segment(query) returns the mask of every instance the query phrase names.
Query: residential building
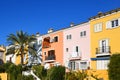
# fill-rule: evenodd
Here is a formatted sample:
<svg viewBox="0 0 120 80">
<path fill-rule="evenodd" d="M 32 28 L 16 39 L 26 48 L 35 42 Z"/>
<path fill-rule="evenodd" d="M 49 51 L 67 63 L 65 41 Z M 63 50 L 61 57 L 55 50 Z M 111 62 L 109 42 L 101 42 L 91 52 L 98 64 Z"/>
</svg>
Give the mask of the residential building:
<svg viewBox="0 0 120 80">
<path fill-rule="evenodd" d="M 65 67 L 66 67 L 72 70 L 85 70 L 89 68 L 90 66 L 90 29 L 89 22 L 84 22 L 86 23 L 80 23 L 82 24 L 75 25 L 72 23 L 69 28 L 64 29 L 63 34 L 63 46 L 64 50 L 63 54 L 64 58 L 63 56 L 63 60 Z"/>
<path fill-rule="evenodd" d="M 5 53 L 6 53 L 6 62 L 11 62 L 15 64 L 18 64 L 20 62 L 20 59 L 19 58 L 21 57 L 18 58 L 16 57 L 16 54 L 14 54 L 14 45 L 6 46 L 6 50 Z M 18 61 L 16 61 L 16 58 Z M 11 50 L 10 48 L 12 48 Z M 19 59 L 19 60 L 18 59 Z"/>
<path fill-rule="evenodd" d="M 37 39 L 29 44 L 32 45 L 34 48 L 37 54 L 35 55 L 37 56 L 34 56 L 29 53 L 28 57 L 29 61 L 28 59 L 28 65 L 32 65 L 41 64 L 42 62 L 42 36 L 38 33 L 36 33 L 35 38 Z M 25 61 L 27 57 L 25 57 L 24 59 Z"/>
<path fill-rule="evenodd" d="M 91 41 L 90 39 L 91 43 L 91 70 L 92 70 L 94 75 L 98 75 L 98 77 L 102 80 L 108 80 L 108 75 L 107 71 L 110 57 L 111 55 L 117 53 L 115 52 L 120 52 L 120 34 L 119 36 L 120 30 L 120 8 L 113 10 L 103 13 L 101 12 L 97 13 L 99 14 L 90 18 L 90 27 Z"/>
<path fill-rule="evenodd" d="M 42 50 L 43 64 L 45 65 L 45 69 L 46 67 L 47 69 L 51 67 L 50 66 L 64 65 L 63 64 L 63 30 L 53 31 L 55 30 L 51 29 L 47 32 L 49 33 L 42 36 L 43 40 L 42 45 Z"/>
<path fill-rule="evenodd" d="M 5 63 L 5 48 L 2 46 L 0 46 L 0 65 L 4 63 Z"/>
</svg>

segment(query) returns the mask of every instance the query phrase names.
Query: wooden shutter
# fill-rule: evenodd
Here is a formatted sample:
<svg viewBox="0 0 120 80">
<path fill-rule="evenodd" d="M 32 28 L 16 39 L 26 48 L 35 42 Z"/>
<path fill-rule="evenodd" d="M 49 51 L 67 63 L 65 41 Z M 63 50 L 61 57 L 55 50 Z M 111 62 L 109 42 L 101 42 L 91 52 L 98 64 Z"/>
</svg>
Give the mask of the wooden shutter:
<svg viewBox="0 0 120 80">
<path fill-rule="evenodd" d="M 118 18 L 118 24 L 120 27 L 120 18 Z"/>
<path fill-rule="evenodd" d="M 111 25 L 111 21 L 107 21 L 106 24 L 106 29 L 108 29 L 112 27 Z"/>
<path fill-rule="evenodd" d="M 94 32 L 97 32 L 97 25 L 95 23 L 94 28 Z"/>
<path fill-rule="evenodd" d="M 100 50 L 99 50 L 101 54 L 102 50 L 101 47 L 102 49 L 102 40 L 100 40 L 99 43 Z"/>
<path fill-rule="evenodd" d="M 99 31 L 102 31 L 102 23 L 99 23 Z"/>
</svg>

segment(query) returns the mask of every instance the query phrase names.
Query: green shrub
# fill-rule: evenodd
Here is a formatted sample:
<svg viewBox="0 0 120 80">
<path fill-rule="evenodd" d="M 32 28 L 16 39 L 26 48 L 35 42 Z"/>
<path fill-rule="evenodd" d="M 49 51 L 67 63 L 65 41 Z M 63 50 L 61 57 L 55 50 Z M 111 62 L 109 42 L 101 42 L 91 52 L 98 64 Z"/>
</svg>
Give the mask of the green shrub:
<svg viewBox="0 0 120 80">
<path fill-rule="evenodd" d="M 108 68 L 109 79 L 112 80 L 120 80 L 120 53 L 115 53 L 117 54 L 113 54 L 110 59 L 110 62 L 108 67 L 109 69 Z"/>
<path fill-rule="evenodd" d="M 22 78 L 22 80 L 34 80 L 34 79 L 32 75 L 26 76 L 23 75 Z"/>
<path fill-rule="evenodd" d="M 53 67 L 48 70 L 47 75 L 47 80 L 64 80 L 65 78 L 65 67 L 61 66 L 55 66 L 57 67 Z"/>
<path fill-rule="evenodd" d="M 32 67 L 32 69 L 36 76 L 38 76 L 41 80 L 45 80 L 47 74 L 47 70 L 45 69 L 43 68 L 45 67 L 38 65 L 36 65 Z"/>
<path fill-rule="evenodd" d="M 87 73 L 83 71 L 84 72 L 78 71 L 71 71 L 67 73 L 66 74 L 66 80 L 85 80 L 83 79 L 87 78 Z"/>
</svg>

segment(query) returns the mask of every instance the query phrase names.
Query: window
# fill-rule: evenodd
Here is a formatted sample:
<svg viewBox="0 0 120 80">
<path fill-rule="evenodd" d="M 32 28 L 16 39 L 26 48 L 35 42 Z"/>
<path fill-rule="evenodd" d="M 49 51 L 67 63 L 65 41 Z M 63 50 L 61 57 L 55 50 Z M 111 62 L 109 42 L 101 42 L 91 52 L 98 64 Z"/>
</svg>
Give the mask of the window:
<svg viewBox="0 0 120 80">
<path fill-rule="evenodd" d="M 81 70 L 86 69 L 87 69 L 87 62 L 80 62 L 80 69 L 83 69 Z"/>
<path fill-rule="evenodd" d="M 86 36 L 86 31 L 82 32 L 84 33 L 84 36 Z"/>
<path fill-rule="evenodd" d="M 81 33 L 80 31 L 80 35 L 81 37 L 86 36 L 86 31 L 82 31 Z"/>
<path fill-rule="evenodd" d="M 75 70 L 75 62 L 73 61 L 74 62 L 70 62 L 70 68 L 71 70 Z"/>
<path fill-rule="evenodd" d="M 106 26 L 107 30 L 109 28 L 115 28 L 119 26 L 120 26 L 120 18 L 117 19 L 109 21 L 106 22 Z"/>
<path fill-rule="evenodd" d="M 109 68 L 107 67 L 109 62 L 109 61 L 110 60 L 97 60 L 97 69 L 100 70 L 104 70 Z"/>
<path fill-rule="evenodd" d="M 38 44 L 42 44 L 42 40 L 40 40 Z"/>
<path fill-rule="evenodd" d="M 94 32 L 98 32 L 102 31 L 102 23 L 97 23 L 99 24 L 95 24 L 94 27 Z"/>
<path fill-rule="evenodd" d="M 44 52 L 44 55 L 46 55 L 46 52 Z"/>
<path fill-rule="evenodd" d="M 55 37 L 54 38 L 54 42 L 58 42 L 58 36 L 57 36 Z"/>
<path fill-rule="evenodd" d="M 114 27 L 118 26 L 118 19 L 116 20 L 111 21 L 112 28 L 113 27 Z"/>
<path fill-rule="evenodd" d="M 70 62 L 70 67 L 68 67 L 72 70 L 75 70 L 79 69 L 79 62 L 71 61 Z"/>
<path fill-rule="evenodd" d="M 66 52 L 68 52 L 68 50 L 70 49 L 66 48 Z"/>
<path fill-rule="evenodd" d="M 71 34 L 66 36 L 67 40 L 68 40 L 72 38 Z"/>
<path fill-rule="evenodd" d="M 78 46 L 76 46 L 76 52 L 78 52 Z"/>
<path fill-rule="evenodd" d="M 103 39 L 99 41 L 99 53 L 109 53 L 110 52 L 109 43 L 109 39 Z"/>
</svg>

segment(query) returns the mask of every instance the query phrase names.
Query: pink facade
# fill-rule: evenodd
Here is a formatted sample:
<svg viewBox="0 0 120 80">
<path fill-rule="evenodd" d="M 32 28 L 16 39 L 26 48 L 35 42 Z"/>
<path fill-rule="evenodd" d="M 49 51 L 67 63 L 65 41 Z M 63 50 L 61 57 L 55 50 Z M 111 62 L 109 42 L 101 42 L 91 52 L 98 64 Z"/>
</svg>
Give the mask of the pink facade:
<svg viewBox="0 0 120 80">
<path fill-rule="evenodd" d="M 89 22 L 88 22 L 74 26 L 71 27 L 64 30 L 63 35 L 64 35 L 63 39 L 65 40 L 63 40 L 64 46 L 64 50 L 63 54 L 64 58 L 63 56 L 64 65 L 69 68 L 73 70 L 82 69 L 88 69 L 88 68 L 90 64 L 89 65 L 90 57 L 90 29 Z"/>
</svg>

